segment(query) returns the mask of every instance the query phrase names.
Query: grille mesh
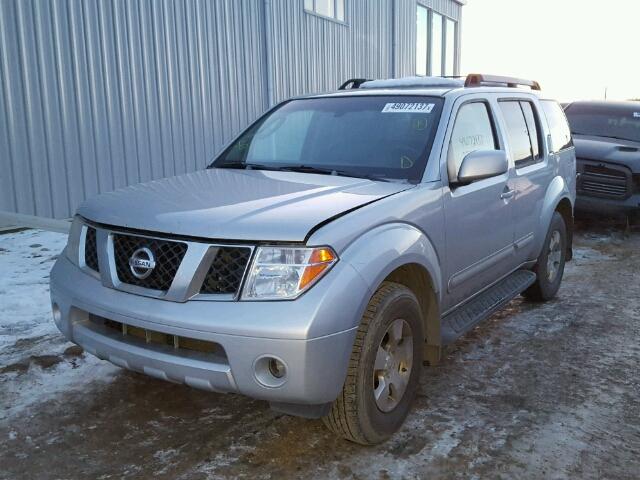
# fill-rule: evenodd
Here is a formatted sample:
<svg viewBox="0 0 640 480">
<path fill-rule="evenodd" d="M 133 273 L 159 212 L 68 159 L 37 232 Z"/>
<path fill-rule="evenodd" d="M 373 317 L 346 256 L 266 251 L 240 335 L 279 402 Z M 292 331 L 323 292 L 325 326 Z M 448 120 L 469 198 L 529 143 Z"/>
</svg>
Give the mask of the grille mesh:
<svg viewBox="0 0 640 480">
<path fill-rule="evenodd" d="M 134 236 L 130 235 L 114 234 L 113 238 L 114 244 L 115 261 L 117 274 L 121 282 L 155 290 L 167 291 L 170 287 L 187 250 L 187 244 L 180 242 Z M 129 261 L 134 252 L 143 247 L 149 248 L 153 253 L 156 265 L 152 272 L 147 278 L 139 279 L 132 274 L 129 265 Z"/>
<path fill-rule="evenodd" d="M 239 288 L 251 253 L 251 249 L 246 247 L 220 247 L 209 269 L 199 293 L 206 294 L 235 294 Z"/>
<path fill-rule="evenodd" d="M 85 263 L 87 267 L 97 272 L 99 272 L 98 256 L 97 252 L 97 248 L 96 229 L 91 227 L 87 227 L 85 242 Z"/>
<path fill-rule="evenodd" d="M 593 165 L 585 165 L 583 174 L 580 178 L 578 188 L 581 193 L 590 195 L 617 199 L 626 197 L 629 193 L 630 183 L 628 179 L 629 172 L 620 168 L 609 168 L 605 166 Z"/>
</svg>

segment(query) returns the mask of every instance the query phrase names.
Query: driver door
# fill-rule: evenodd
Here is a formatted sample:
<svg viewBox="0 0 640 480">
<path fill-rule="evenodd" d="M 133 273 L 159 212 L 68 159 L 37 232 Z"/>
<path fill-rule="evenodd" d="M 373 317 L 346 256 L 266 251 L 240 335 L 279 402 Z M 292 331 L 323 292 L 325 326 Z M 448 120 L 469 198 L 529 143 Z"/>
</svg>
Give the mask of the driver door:
<svg viewBox="0 0 640 480">
<path fill-rule="evenodd" d="M 496 150 L 505 148 L 499 137 L 492 107 L 486 99 L 462 100 L 454 114 L 455 121 L 448 134 L 446 157 L 446 175 L 450 184 L 444 188 L 444 207 L 445 217 L 447 294 L 444 299 L 443 308 L 445 312 L 477 293 L 513 270 L 515 264 L 512 201 L 514 194 L 511 177 L 513 168 L 511 164 L 506 173 L 463 185 L 457 183 L 457 175 L 465 155 L 478 150 Z"/>
</svg>

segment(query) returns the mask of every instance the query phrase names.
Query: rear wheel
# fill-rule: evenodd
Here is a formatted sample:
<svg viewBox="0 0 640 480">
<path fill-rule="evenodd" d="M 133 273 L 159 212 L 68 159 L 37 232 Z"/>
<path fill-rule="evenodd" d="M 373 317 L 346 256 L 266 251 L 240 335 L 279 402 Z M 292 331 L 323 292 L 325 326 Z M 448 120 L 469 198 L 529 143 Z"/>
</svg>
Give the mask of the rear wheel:
<svg viewBox="0 0 640 480">
<path fill-rule="evenodd" d="M 384 282 L 373 296 L 369 303 L 358 330 L 348 369 L 347 377 L 342 391 L 332 406 L 330 413 L 323 420 L 326 426 L 336 434 L 351 441 L 367 445 L 379 443 L 387 439 L 401 426 L 409 411 L 417 389 L 422 365 L 422 346 L 424 341 L 421 312 L 417 299 L 409 289 L 397 283 Z"/>
<path fill-rule="evenodd" d="M 537 275 L 536 282 L 522 294 L 527 298 L 536 301 L 546 301 L 552 299 L 556 294 L 559 289 L 563 276 L 566 258 L 567 242 L 566 226 L 563 218 L 558 212 L 554 212 L 550 228 L 547 235 L 543 249 L 534 268 Z"/>
</svg>

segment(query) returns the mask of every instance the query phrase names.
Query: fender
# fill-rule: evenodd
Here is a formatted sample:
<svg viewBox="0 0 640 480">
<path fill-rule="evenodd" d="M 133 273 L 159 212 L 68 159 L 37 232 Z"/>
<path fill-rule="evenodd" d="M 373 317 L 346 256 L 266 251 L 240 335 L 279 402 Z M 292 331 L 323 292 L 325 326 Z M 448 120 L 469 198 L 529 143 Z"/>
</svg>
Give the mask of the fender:
<svg viewBox="0 0 640 480">
<path fill-rule="evenodd" d="M 424 292 L 414 290 L 423 310 L 424 332 L 426 337 L 423 350 L 424 359 L 434 366 L 440 360 L 442 343 L 440 310 L 442 290 L 442 276 L 439 257 L 431 241 L 421 230 L 410 224 L 395 222 L 381 225 L 361 236 L 346 249 L 343 256 L 360 275 L 368 286 L 371 296 L 386 278 L 400 267 L 408 265 L 418 265 L 426 272 L 431 288 L 425 288 Z M 403 279 L 407 272 L 402 272 Z"/>
<path fill-rule="evenodd" d="M 569 187 L 562 176 L 555 176 L 547 188 L 541 212 L 540 217 L 534 252 L 536 252 L 536 258 L 538 257 L 542 249 L 548 231 L 550 226 L 552 217 L 559 203 L 564 199 L 569 200 L 573 209 L 574 203 Z"/>
<path fill-rule="evenodd" d="M 427 270 L 439 302 L 442 289 L 440 262 L 436 251 L 428 237 L 416 227 L 405 223 L 391 223 L 377 227 L 361 236 L 346 249 L 343 256 L 363 278 L 373 293 L 386 277 L 397 268 L 407 264 L 418 264 Z"/>
</svg>

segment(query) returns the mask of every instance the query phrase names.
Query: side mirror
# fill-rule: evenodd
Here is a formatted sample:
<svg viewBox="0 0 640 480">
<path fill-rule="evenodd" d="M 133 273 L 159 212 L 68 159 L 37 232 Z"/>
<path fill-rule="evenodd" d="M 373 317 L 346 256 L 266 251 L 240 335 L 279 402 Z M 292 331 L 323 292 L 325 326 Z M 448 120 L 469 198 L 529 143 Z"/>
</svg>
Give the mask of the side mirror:
<svg viewBox="0 0 640 480">
<path fill-rule="evenodd" d="M 466 155 L 463 160 L 458 173 L 458 183 L 462 184 L 466 184 L 503 174 L 508 171 L 508 159 L 505 151 L 499 150 L 477 150 Z"/>
</svg>

